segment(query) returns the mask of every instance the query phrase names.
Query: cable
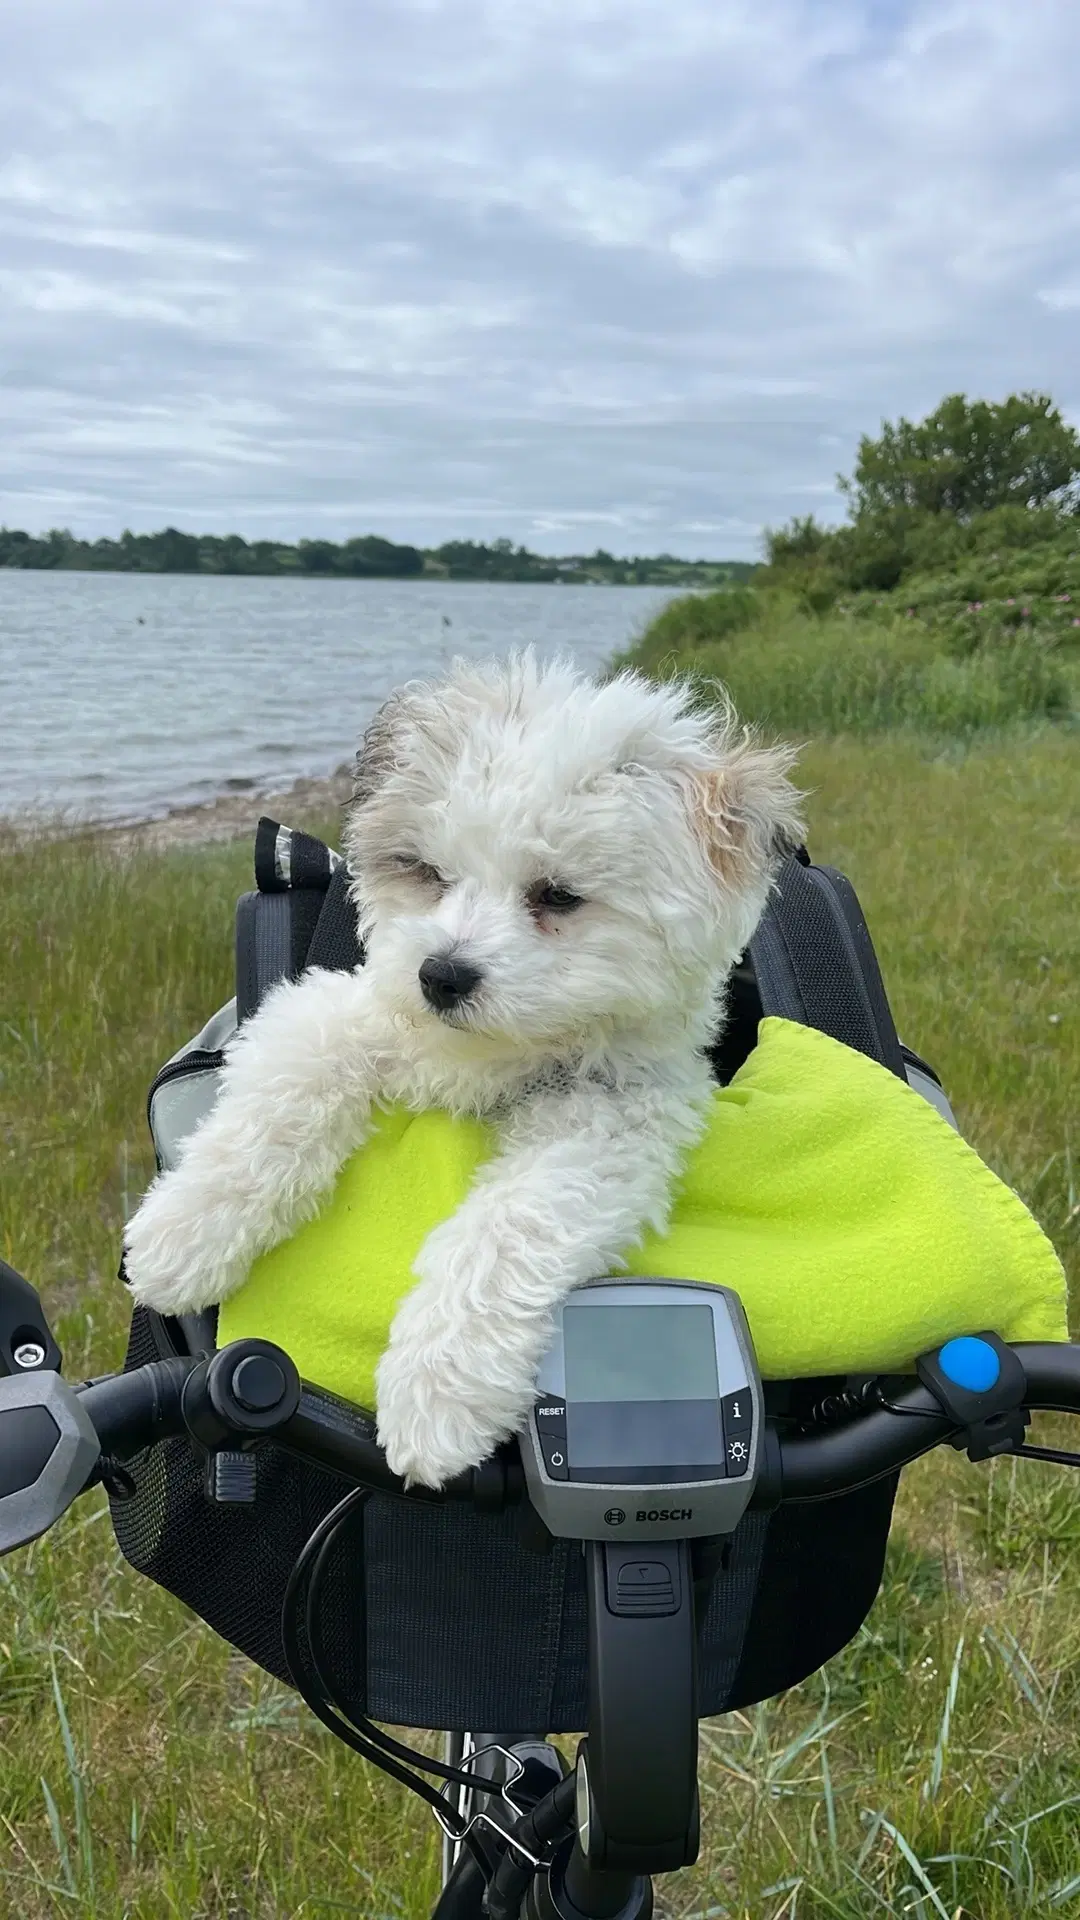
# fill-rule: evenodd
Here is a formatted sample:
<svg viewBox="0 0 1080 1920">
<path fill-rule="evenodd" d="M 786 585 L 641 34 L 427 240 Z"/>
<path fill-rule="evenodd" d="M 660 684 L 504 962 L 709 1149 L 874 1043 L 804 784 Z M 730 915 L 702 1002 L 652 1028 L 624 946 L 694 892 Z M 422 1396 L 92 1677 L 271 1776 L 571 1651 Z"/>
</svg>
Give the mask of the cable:
<svg viewBox="0 0 1080 1920">
<path fill-rule="evenodd" d="M 899 1405 L 887 1398 L 881 1378 L 875 1377 L 854 1388 L 846 1388 L 836 1394 L 826 1396 L 813 1407 L 802 1427 L 804 1432 L 811 1433 L 816 1429 L 833 1429 L 854 1423 L 861 1415 L 880 1409 L 904 1417 L 940 1419 L 943 1411 L 942 1407 L 926 1408 Z"/>
<path fill-rule="evenodd" d="M 314 1559 L 305 1606 L 305 1629 L 310 1667 L 326 1701 L 364 1737 L 395 1758 L 468 1790 L 500 1794 L 500 1783 L 486 1781 L 474 1774 L 451 1766 L 397 1741 L 365 1716 L 344 1706 L 329 1671 L 318 1604 L 332 1553 L 341 1532 L 353 1512 L 363 1506 L 369 1496 L 367 1490 L 355 1489 L 321 1525 L 315 1535 L 322 1534 Z M 311 1553 L 316 1535 L 304 1548 L 304 1557 Z"/>
<path fill-rule="evenodd" d="M 487 1912 L 490 1920 L 517 1920 L 534 1871 L 512 1847 L 516 1839 L 535 1852 L 547 1844 L 568 1838 L 574 1829 L 576 1802 L 576 1773 L 570 1772 L 532 1808 L 518 1820 L 510 1831 L 510 1841 L 488 1889 Z"/>
<path fill-rule="evenodd" d="M 397 1764 L 374 1743 L 357 1732 L 309 1685 L 297 1622 L 296 1599 L 316 1543 L 321 1545 L 329 1521 L 335 1521 L 341 1517 L 341 1506 L 358 1504 L 351 1494 L 315 1531 L 302 1551 L 290 1576 L 283 1603 L 281 1622 L 283 1648 L 293 1684 L 313 1713 L 349 1747 L 445 1813 L 445 1804 L 436 1791 Z"/>
<path fill-rule="evenodd" d="M 321 1723 L 356 1753 L 423 1800 L 448 1823 L 455 1839 L 465 1846 L 488 1882 L 493 1868 L 477 1837 L 435 1788 L 399 1761 L 409 1761 L 471 1791 L 501 1792 L 499 1786 L 450 1767 L 397 1742 L 361 1714 L 346 1718 L 333 1683 L 327 1674 L 325 1652 L 316 1609 L 329 1558 L 340 1533 L 353 1513 L 361 1509 L 371 1495 L 369 1489 L 355 1488 L 324 1517 L 303 1547 L 288 1581 L 282 1605 L 281 1632 L 287 1666 L 295 1688 Z M 308 1642 L 306 1659 L 299 1632 L 299 1595 L 311 1569 L 304 1609 L 305 1634 Z M 315 1691 L 308 1679 L 308 1668 L 321 1693 Z"/>
<path fill-rule="evenodd" d="M 1011 1457 L 1038 1459 L 1056 1464 L 1080 1467 L 1080 1453 L 1072 1452 L 1025 1443 L 1011 1449 Z"/>
<path fill-rule="evenodd" d="M 840 1392 L 827 1395 L 815 1403 L 803 1425 L 806 1432 L 816 1428 L 829 1428 L 841 1425 L 880 1403 L 880 1382 L 875 1377 L 856 1388 L 844 1388 Z"/>
</svg>

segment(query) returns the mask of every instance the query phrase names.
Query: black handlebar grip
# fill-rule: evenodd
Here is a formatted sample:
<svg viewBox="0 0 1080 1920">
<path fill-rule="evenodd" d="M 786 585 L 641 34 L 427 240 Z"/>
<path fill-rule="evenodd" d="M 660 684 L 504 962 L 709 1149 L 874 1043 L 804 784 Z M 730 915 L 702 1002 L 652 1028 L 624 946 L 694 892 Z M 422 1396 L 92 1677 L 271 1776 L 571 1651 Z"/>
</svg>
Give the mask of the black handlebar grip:
<svg viewBox="0 0 1080 1920">
<path fill-rule="evenodd" d="M 103 1454 L 122 1461 L 160 1440 L 186 1432 L 182 1409 L 182 1390 L 197 1361 L 177 1358 L 152 1362 L 131 1371 L 91 1381 L 79 1389 L 79 1399 L 97 1432 Z"/>
<path fill-rule="evenodd" d="M 858 1416 L 845 1426 L 808 1435 L 782 1436 L 780 1500 L 797 1503 L 826 1499 L 868 1484 L 902 1468 L 953 1435 L 958 1428 L 926 1388 L 916 1383 L 896 1390 L 889 1404 Z"/>
</svg>

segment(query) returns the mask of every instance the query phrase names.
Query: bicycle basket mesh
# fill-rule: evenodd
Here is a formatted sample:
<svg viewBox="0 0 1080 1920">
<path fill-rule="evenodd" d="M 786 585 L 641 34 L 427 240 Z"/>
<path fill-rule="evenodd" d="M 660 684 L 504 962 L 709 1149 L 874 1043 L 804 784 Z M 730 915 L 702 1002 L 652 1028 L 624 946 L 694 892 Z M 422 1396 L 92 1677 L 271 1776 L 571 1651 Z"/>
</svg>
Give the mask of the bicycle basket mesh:
<svg viewBox="0 0 1080 1920">
<path fill-rule="evenodd" d="M 372 1497 L 350 1522 L 333 1551 L 323 1587 L 321 1626 L 341 1705 L 393 1724 L 416 1727 L 517 1727 L 547 1732 L 580 1730 L 586 1721 L 587 1679 L 584 1562 L 577 1545 L 557 1540 L 543 1556 L 525 1547 L 514 1515 L 490 1516 Z M 202 1457 L 187 1439 L 175 1438 L 152 1445 L 128 1463 L 135 1496 L 111 1503 L 116 1539 L 131 1565 L 180 1599 L 224 1639 L 282 1681 L 289 1681 L 280 1632 L 281 1608 L 289 1576 L 312 1530 L 344 1493 L 347 1482 L 266 1442 L 257 1443 L 257 1498 L 252 1506 L 215 1505 L 204 1496 Z M 699 1672 L 701 1712 L 711 1715 L 791 1686 L 829 1658 L 856 1632 L 878 1589 L 893 1492 L 891 1481 L 842 1500 L 748 1516 L 734 1535 L 701 1630 Z M 125 1366 L 129 1370 L 161 1357 L 151 1316 L 135 1308 Z"/>
</svg>

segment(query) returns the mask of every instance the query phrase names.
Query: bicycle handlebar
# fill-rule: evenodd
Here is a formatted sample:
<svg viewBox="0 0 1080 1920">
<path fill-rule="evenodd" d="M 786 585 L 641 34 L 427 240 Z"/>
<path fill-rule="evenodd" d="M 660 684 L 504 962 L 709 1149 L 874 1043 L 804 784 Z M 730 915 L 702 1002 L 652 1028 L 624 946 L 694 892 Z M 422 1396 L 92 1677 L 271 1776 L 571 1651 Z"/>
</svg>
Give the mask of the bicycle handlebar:
<svg viewBox="0 0 1080 1920">
<path fill-rule="evenodd" d="M 836 1427 L 812 1432 L 785 1432 L 781 1423 L 768 1420 L 766 1455 L 759 1495 L 761 1504 L 816 1501 L 857 1489 L 904 1467 L 934 1447 L 956 1437 L 962 1429 L 921 1381 L 890 1382 L 891 1395 Z M 524 1477 L 513 1445 L 438 1491 L 406 1484 L 390 1470 L 376 1436 L 375 1418 L 367 1411 L 307 1383 L 300 1383 L 294 1411 L 270 1431 L 276 1445 L 376 1492 L 423 1502 L 462 1500 L 493 1512 L 518 1503 L 524 1495 Z M 102 1454 L 121 1461 L 161 1439 L 193 1431 L 193 1385 L 206 1380 L 208 1366 L 225 1367 L 231 1352 L 254 1343 L 242 1342 L 215 1355 L 212 1362 L 180 1358 L 152 1362 L 134 1371 L 88 1382 L 76 1391 L 99 1436 Z M 1023 1403 L 1027 1409 L 1080 1413 L 1080 1345 L 1027 1343 L 1013 1347 L 1028 1382 Z M 258 1432 L 241 1419 L 232 1431 L 236 1444 Z"/>
<path fill-rule="evenodd" d="M 421 1486 L 410 1487 L 390 1469 L 376 1436 L 376 1420 L 372 1413 L 323 1389 L 300 1382 L 294 1410 L 282 1424 L 271 1427 L 266 1435 L 294 1455 L 372 1490 L 420 1502 L 467 1501 L 481 1509 L 500 1510 L 521 1498 L 525 1481 L 515 1454 L 502 1452 L 437 1491 Z M 102 1455 L 120 1463 L 161 1440 L 193 1433 L 199 1422 L 192 1387 L 204 1384 L 211 1371 L 206 1360 L 180 1357 L 151 1362 L 129 1372 L 105 1376 L 76 1386 L 77 1397 L 97 1432 Z M 239 1423 L 231 1430 L 236 1442 L 253 1438 L 259 1429 Z M 226 1348 L 212 1358 L 219 1368 L 232 1349 Z M 237 1348 L 265 1347 L 267 1343 L 235 1342 Z"/>
<path fill-rule="evenodd" d="M 887 1403 L 869 1409 L 845 1425 L 828 1431 L 785 1437 L 780 1444 L 781 1499 L 786 1502 L 811 1502 L 867 1485 L 909 1464 L 932 1448 L 955 1437 L 962 1430 L 920 1380 L 894 1387 Z M 1058 1343 L 1019 1343 L 1011 1348 L 1022 1368 L 1027 1382 L 1022 1404 L 1029 1411 L 1080 1413 L 1080 1346 Z"/>
</svg>

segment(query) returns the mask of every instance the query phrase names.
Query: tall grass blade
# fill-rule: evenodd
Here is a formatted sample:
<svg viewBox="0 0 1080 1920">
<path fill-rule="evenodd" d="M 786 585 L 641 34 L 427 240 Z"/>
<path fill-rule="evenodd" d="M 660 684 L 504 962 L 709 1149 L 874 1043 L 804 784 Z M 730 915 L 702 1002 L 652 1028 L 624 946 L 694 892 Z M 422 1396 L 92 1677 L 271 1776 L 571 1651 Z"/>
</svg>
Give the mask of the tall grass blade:
<svg viewBox="0 0 1080 1920">
<path fill-rule="evenodd" d="M 1048 1705 L 1046 1692 L 1034 1668 L 1013 1636 L 1004 1629 L 1000 1637 L 991 1627 L 985 1627 L 981 1638 L 995 1653 L 1026 1700 L 1041 1716 L 1045 1715 Z"/>
<path fill-rule="evenodd" d="M 42 1776 L 41 1785 L 46 1807 L 49 1826 L 66 1890 L 73 1897 L 77 1897 L 77 1889 L 66 1839 L 56 1803 L 46 1780 Z"/>
<path fill-rule="evenodd" d="M 1075 1874 L 1066 1881 L 1060 1882 L 1050 1890 L 1047 1896 L 1047 1904 L 1051 1907 L 1060 1907 L 1067 1900 L 1080 1895 L 1080 1874 Z"/>
<path fill-rule="evenodd" d="M 891 1837 L 928 1898 L 943 1920 L 953 1920 L 929 1878 L 924 1868 L 907 1839 L 898 1828 L 882 1815 L 881 1820 L 881 1828 Z"/>
<path fill-rule="evenodd" d="M 76 1827 L 76 1841 L 86 1891 L 92 1900 L 95 1893 L 95 1879 L 93 1837 L 86 1798 L 83 1774 L 78 1759 L 56 1671 L 55 1658 L 50 1658 L 52 1688 L 72 1790 Z"/>
<path fill-rule="evenodd" d="M 822 1740 L 820 1750 L 821 1762 L 822 1792 L 825 1808 L 831 1863 L 834 1876 L 838 1877 L 840 1869 L 836 1810 L 831 1771 L 826 1741 Z"/>
<path fill-rule="evenodd" d="M 961 1633 L 956 1647 L 941 1720 L 929 1777 L 923 1788 L 923 1799 L 932 1801 L 936 1798 L 941 1785 L 952 1717 L 956 1702 L 965 1638 Z"/>
</svg>

